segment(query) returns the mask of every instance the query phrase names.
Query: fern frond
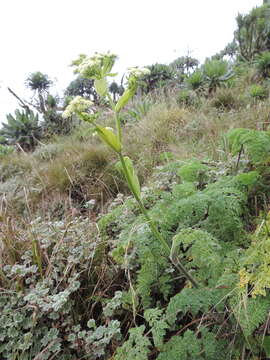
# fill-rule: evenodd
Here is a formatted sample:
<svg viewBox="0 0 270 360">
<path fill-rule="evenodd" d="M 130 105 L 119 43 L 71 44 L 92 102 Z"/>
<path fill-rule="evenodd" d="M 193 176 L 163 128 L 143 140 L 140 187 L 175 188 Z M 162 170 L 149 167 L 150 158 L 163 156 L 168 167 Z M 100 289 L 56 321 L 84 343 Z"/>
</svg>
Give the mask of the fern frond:
<svg viewBox="0 0 270 360">
<path fill-rule="evenodd" d="M 239 299 L 235 298 L 231 300 L 231 304 L 234 315 L 242 330 L 245 337 L 247 338 L 252 335 L 255 329 L 256 329 L 262 324 L 267 321 L 267 317 L 269 313 L 270 303 L 270 299 L 262 297 L 252 298 L 249 297 L 245 295 Z"/>
<path fill-rule="evenodd" d="M 252 242 L 250 246 L 246 251 L 242 259 L 241 265 L 241 269 L 239 273 L 240 277 L 240 287 L 243 287 L 248 284 L 251 288 L 251 295 L 254 297 L 261 295 L 266 296 L 266 291 L 270 289 L 270 266 L 269 268 L 270 259 L 270 212 L 265 220 L 264 218 L 252 238 Z"/>
<path fill-rule="evenodd" d="M 150 341 L 144 333 L 146 327 L 142 325 L 138 327 L 130 329 L 129 334 L 129 338 L 122 346 L 117 348 L 117 352 L 115 356 L 114 355 L 114 360 L 148 360 L 148 355 L 150 351 L 149 349 L 151 345 Z"/>
<path fill-rule="evenodd" d="M 197 160 L 194 160 L 184 165 L 178 170 L 177 174 L 181 177 L 182 181 L 187 182 L 198 182 L 204 180 L 205 182 L 208 178 L 207 173 L 209 169 L 208 167 Z"/>
<path fill-rule="evenodd" d="M 210 333 L 207 329 L 203 328 L 201 330 L 200 338 L 197 337 L 195 333 L 190 330 L 186 331 L 183 336 L 176 335 L 171 338 L 164 346 L 161 352 L 157 358 L 157 360 L 206 360 L 217 360 L 217 359 L 221 360 L 226 359 L 225 342 L 217 341 L 215 338 L 214 334 Z"/>
<path fill-rule="evenodd" d="M 222 270 L 221 259 L 220 253 L 221 247 L 218 242 L 215 238 L 205 231 L 189 228 L 182 230 L 173 238 L 171 252 L 171 257 L 176 257 L 177 253 L 179 254 L 179 246 L 184 250 L 180 256 L 185 257 L 188 261 L 188 267 L 192 269 L 192 268 L 196 268 L 196 276 L 199 277 L 198 282 L 205 282 L 210 279 L 216 279 L 219 277 Z"/>
<path fill-rule="evenodd" d="M 206 287 L 197 289 L 193 288 L 190 289 L 188 288 L 183 289 L 182 291 L 171 298 L 166 310 L 166 318 L 168 322 L 171 326 L 175 323 L 179 314 L 183 314 L 190 313 L 195 316 L 199 312 L 205 312 L 209 311 L 213 307 L 220 309 L 224 303 L 227 291 L 229 290 L 223 289 L 211 289 Z"/>
<path fill-rule="evenodd" d="M 163 316 L 163 310 L 156 308 L 152 308 L 154 309 L 149 309 L 144 312 L 144 317 L 151 327 L 151 330 L 154 344 L 157 349 L 161 349 L 164 339 L 166 333 L 166 329 L 170 328 L 168 324 L 165 320 Z"/>
<path fill-rule="evenodd" d="M 261 164 L 265 164 L 269 163 L 270 159 L 270 132 L 239 128 L 240 129 L 234 129 L 229 132 L 227 136 L 232 153 L 234 155 L 238 153 L 242 146 L 246 150 L 249 157 L 252 163 L 257 165 Z"/>
</svg>

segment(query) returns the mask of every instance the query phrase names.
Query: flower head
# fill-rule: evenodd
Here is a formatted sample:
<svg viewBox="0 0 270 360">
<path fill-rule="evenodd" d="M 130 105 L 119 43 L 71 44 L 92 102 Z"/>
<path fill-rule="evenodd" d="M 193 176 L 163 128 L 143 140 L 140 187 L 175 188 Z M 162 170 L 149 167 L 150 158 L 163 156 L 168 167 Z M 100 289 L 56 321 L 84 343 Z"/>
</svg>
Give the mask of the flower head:
<svg viewBox="0 0 270 360">
<path fill-rule="evenodd" d="M 67 118 L 71 116 L 75 113 L 76 115 L 86 114 L 90 111 L 92 106 L 93 106 L 93 102 L 84 98 L 80 96 L 76 96 L 68 105 L 63 113 L 63 118 Z"/>
<path fill-rule="evenodd" d="M 128 87 L 131 89 L 136 89 L 138 84 L 138 81 L 143 78 L 143 76 L 150 74 L 150 70 L 148 68 L 132 67 L 127 69 L 129 70 L 128 82 Z"/>
<path fill-rule="evenodd" d="M 150 69 L 143 67 L 145 68 L 135 67 L 130 67 L 132 68 L 128 68 L 129 72 L 129 76 L 133 76 L 137 78 L 137 79 L 141 78 L 145 75 L 147 75 L 151 73 Z"/>
<path fill-rule="evenodd" d="M 80 55 L 79 59 L 73 61 L 73 65 L 77 66 L 76 72 L 81 74 L 84 78 L 88 78 L 100 80 L 106 76 L 114 76 L 111 73 L 112 68 L 117 58 L 117 55 L 108 52 L 106 53 L 95 53 L 92 57 L 88 57 L 85 55 Z"/>
</svg>

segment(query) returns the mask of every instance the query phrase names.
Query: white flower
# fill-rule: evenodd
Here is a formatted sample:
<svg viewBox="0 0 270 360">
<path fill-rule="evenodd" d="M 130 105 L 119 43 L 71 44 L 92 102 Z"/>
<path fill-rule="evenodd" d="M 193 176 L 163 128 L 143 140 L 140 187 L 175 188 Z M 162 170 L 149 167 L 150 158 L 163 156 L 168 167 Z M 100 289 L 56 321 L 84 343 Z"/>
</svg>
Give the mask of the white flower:
<svg viewBox="0 0 270 360">
<path fill-rule="evenodd" d="M 94 199 L 92 199 L 88 201 L 84 204 L 84 207 L 90 210 L 93 209 L 96 203 L 96 200 Z"/>
<path fill-rule="evenodd" d="M 148 68 L 132 67 L 127 69 L 129 70 L 129 76 L 133 76 L 137 78 L 138 79 L 144 76 L 145 75 L 151 74 L 149 73 L 151 72 Z"/>
<path fill-rule="evenodd" d="M 79 64 L 77 64 L 78 68 L 77 70 L 83 77 L 96 79 L 100 79 L 109 74 L 117 58 L 117 55 L 109 53 L 96 53 L 91 57 L 87 57 L 81 58 L 81 60 Z"/>
<path fill-rule="evenodd" d="M 86 112 L 90 110 L 91 106 L 93 106 L 93 102 L 84 98 L 80 96 L 76 96 L 69 104 L 63 113 L 63 118 L 67 118 L 71 116 L 72 116 L 73 113 L 80 114 Z"/>
</svg>

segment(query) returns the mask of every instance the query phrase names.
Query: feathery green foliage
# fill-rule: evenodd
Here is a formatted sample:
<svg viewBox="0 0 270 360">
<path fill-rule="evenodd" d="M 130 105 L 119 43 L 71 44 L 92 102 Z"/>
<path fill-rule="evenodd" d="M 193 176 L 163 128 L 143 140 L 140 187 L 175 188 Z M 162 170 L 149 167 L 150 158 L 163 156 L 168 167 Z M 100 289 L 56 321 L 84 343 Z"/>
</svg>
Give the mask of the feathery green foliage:
<svg viewBox="0 0 270 360">
<path fill-rule="evenodd" d="M 157 349 L 161 349 L 163 344 L 163 339 L 166 333 L 166 329 L 170 328 L 169 327 L 168 323 L 166 321 L 163 316 L 163 310 L 155 308 L 153 309 L 149 309 L 144 312 L 144 317 L 151 327 L 151 330 L 154 344 Z"/>
<path fill-rule="evenodd" d="M 150 341 L 147 336 L 144 336 L 145 326 L 141 326 L 130 329 L 129 334 L 129 338 L 122 346 L 117 349 L 117 353 L 114 357 L 115 360 L 147 360 L 150 349 L 149 349 L 151 345 Z"/>
<path fill-rule="evenodd" d="M 201 338 L 196 337 L 193 331 L 189 330 L 186 331 L 183 336 L 179 336 L 175 335 L 166 343 L 162 351 L 157 358 L 157 360 L 188 360 L 192 359 L 201 360 L 205 359 L 210 360 L 225 359 L 224 348 L 224 344 L 215 340 L 214 334 L 210 333 L 207 329 L 203 328 L 201 330 Z"/>
<path fill-rule="evenodd" d="M 201 312 L 208 313 L 212 309 L 222 309 L 226 298 L 225 296 L 227 291 L 223 289 L 213 289 L 205 287 L 201 289 L 190 289 L 186 288 L 171 298 L 166 310 L 166 318 L 168 322 L 171 326 L 174 326 L 175 322 L 179 320 L 188 313 L 192 314 L 194 316 Z"/>
<path fill-rule="evenodd" d="M 234 315 L 242 330 L 245 337 L 251 336 L 255 329 L 256 329 L 266 321 L 269 311 L 270 300 L 268 296 L 268 298 L 250 298 L 246 294 L 242 297 L 236 299 L 238 300 L 232 299 L 232 304 L 231 304 Z"/>
<path fill-rule="evenodd" d="M 269 251 L 270 243 L 269 224 L 270 226 L 269 217 L 269 213 L 267 218 L 262 220 L 252 238 L 252 242 L 250 246 L 246 251 L 245 255 L 242 260 L 241 264 L 240 277 L 240 284 L 242 287 L 249 286 L 250 288 L 250 292 L 253 297 L 260 295 L 266 296 L 267 289 L 270 289 L 269 268 Z"/>
<path fill-rule="evenodd" d="M 240 152 L 241 148 L 242 148 L 246 151 L 248 156 L 250 160 L 253 164 L 258 165 L 267 164 L 270 160 L 270 133 L 266 131 L 260 131 L 242 128 L 237 129 L 232 129 L 227 135 L 228 140 L 233 156 Z"/>
</svg>

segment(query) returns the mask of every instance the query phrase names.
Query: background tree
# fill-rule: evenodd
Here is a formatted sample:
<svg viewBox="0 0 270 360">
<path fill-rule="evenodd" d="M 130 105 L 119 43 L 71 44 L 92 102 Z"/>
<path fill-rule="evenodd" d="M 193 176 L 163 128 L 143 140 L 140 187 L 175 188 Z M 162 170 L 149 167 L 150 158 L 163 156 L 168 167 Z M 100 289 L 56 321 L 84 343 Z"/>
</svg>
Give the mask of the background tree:
<svg viewBox="0 0 270 360">
<path fill-rule="evenodd" d="M 270 76 L 270 51 L 266 51 L 258 55 L 255 60 L 255 65 L 258 71 L 259 75 L 261 75 L 263 79 L 264 78 L 269 78 Z"/>
<path fill-rule="evenodd" d="M 148 93 L 153 90 L 159 88 L 160 88 L 168 84 L 169 82 L 170 81 L 175 79 L 175 73 L 173 69 L 168 65 L 157 63 L 147 67 L 150 71 L 150 73 L 143 76 L 141 80 L 141 84 L 140 87 L 144 93 Z"/>
<path fill-rule="evenodd" d="M 182 56 L 174 60 L 170 65 L 175 72 L 177 76 L 180 81 L 183 81 L 187 74 L 188 75 L 189 75 L 191 71 L 198 67 L 199 63 L 199 62 L 196 58 L 192 58 L 192 57 L 188 55 L 186 56 Z"/>
<path fill-rule="evenodd" d="M 61 107 L 59 107 L 59 98 L 54 96 L 49 93 L 49 90 L 53 83 L 46 74 L 39 72 L 34 73 L 30 74 L 26 81 L 26 86 L 34 92 L 35 101 L 29 103 L 38 110 L 38 112 L 42 114 L 43 118 L 42 128 L 43 130 L 43 136 L 50 136 L 53 134 L 67 134 L 71 130 L 72 126 L 71 121 L 66 120 L 64 121 L 61 115 Z"/>
<path fill-rule="evenodd" d="M 236 17 L 237 25 L 237 29 L 234 34 L 235 41 L 238 47 L 238 52 L 241 60 L 252 61 L 256 55 L 264 51 L 270 50 L 270 5 L 268 1 L 265 1 L 263 5 L 259 7 L 253 8 L 250 13 L 246 15 L 240 14 Z"/>
<path fill-rule="evenodd" d="M 38 100 L 35 105 L 38 111 L 44 114 L 46 111 L 45 100 L 48 94 L 48 91 L 51 85 L 52 85 L 52 81 L 49 79 L 48 75 L 42 73 L 38 71 L 38 72 L 31 73 L 27 79 L 26 80 L 26 86 L 33 91 L 34 91 L 34 95 L 38 95 Z"/>
<path fill-rule="evenodd" d="M 110 93 L 112 93 L 113 97 L 113 101 L 116 102 L 117 98 L 117 97 L 122 95 L 124 91 L 124 88 L 122 84 L 120 85 L 119 85 L 114 81 L 110 84 L 109 89 Z"/>
<path fill-rule="evenodd" d="M 100 103 L 99 102 L 99 97 L 94 87 L 94 80 L 90 79 L 87 79 L 80 76 L 78 76 L 75 80 L 71 81 L 64 93 L 65 96 L 70 97 L 81 96 L 91 100 L 92 101 L 96 104 Z"/>
<path fill-rule="evenodd" d="M 223 50 L 222 50 L 218 53 L 211 57 L 212 60 L 223 60 L 225 56 L 226 57 L 229 57 L 230 60 L 234 60 L 236 55 L 237 55 L 238 48 L 237 44 L 234 39 L 233 41 L 227 44 Z"/>
</svg>

